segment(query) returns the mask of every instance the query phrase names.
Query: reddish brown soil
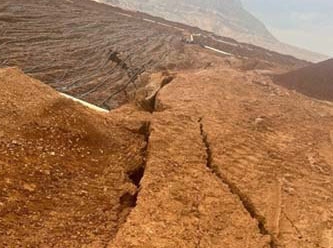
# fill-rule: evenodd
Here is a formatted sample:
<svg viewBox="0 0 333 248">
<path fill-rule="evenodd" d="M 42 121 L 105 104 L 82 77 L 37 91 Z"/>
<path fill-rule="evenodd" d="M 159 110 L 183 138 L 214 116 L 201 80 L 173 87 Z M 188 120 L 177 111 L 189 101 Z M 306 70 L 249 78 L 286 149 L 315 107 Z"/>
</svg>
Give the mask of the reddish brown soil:
<svg viewBox="0 0 333 248">
<path fill-rule="evenodd" d="M 138 77 L 139 86 L 130 83 L 138 106 L 124 105 L 108 113 L 97 113 L 61 96 L 51 88 L 13 68 L 0 70 L 0 247 L 171 248 L 315 248 L 333 248 L 333 104 L 315 100 L 273 84 L 268 75 L 305 64 L 292 58 L 274 54 L 253 58 L 265 50 L 259 49 L 245 57 L 241 53 L 230 57 L 220 56 L 197 45 L 181 43 L 182 33 L 171 28 L 141 21 L 145 14 L 126 12 L 89 1 L 67 0 L 52 1 L 30 0 L 16 2 L 2 0 L 0 20 L 5 34 L 0 39 L 2 66 L 18 65 L 25 70 L 30 67 L 32 76 L 43 78 L 54 87 L 65 87 L 72 95 L 81 96 L 90 86 L 97 87 L 96 91 L 82 98 L 100 104 L 116 92 L 123 94 L 131 91 L 122 80 L 128 80 L 129 68 L 139 68 L 143 61 L 159 58 L 157 65 L 150 67 Z M 130 63 L 123 67 L 123 56 L 113 56 L 101 73 L 99 64 L 109 57 L 109 46 L 120 48 Z M 123 96 L 106 103 L 111 108 L 126 102 Z M 116 14 L 110 11 L 132 15 L 136 18 Z M 146 39 L 147 31 L 152 37 Z"/>
<path fill-rule="evenodd" d="M 333 105 L 321 103 L 275 86 L 269 79 L 255 72 L 242 73 L 225 67 L 193 72 L 178 73 L 177 78 L 159 92 L 157 99 L 157 107 L 153 117 L 151 138 L 149 144 L 147 169 L 137 207 L 132 213 L 127 222 L 115 239 L 123 247 L 143 247 L 158 238 L 171 242 L 166 245 L 158 243 L 152 247 L 265 247 L 265 243 L 259 243 L 255 237 L 267 235 L 271 237 L 271 243 L 269 247 L 306 248 L 320 247 L 331 248 L 333 244 L 333 127 Z M 159 210 L 172 216 L 166 216 L 152 210 L 153 206 L 147 206 L 144 202 L 161 202 Z M 184 210 L 191 206 L 188 214 L 173 212 L 168 204 L 178 205 Z M 252 220 L 257 224 L 257 228 L 240 224 Z M 241 208 L 246 214 L 237 213 L 238 219 L 232 219 L 233 214 Z M 196 224 L 199 231 L 197 235 L 189 233 Z M 227 204 L 220 202 L 230 198 L 238 199 Z M 157 191 L 151 191 L 152 185 L 160 185 Z M 208 188 L 213 187 L 214 192 L 207 192 L 205 187 L 206 183 Z M 195 216 L 194 220 L 187 222 L 191 213 Z M 139 234 L 135 233 L 137 225 L 141 228 Z M 145 219 L 144 224 L 138 224 L 139 219 Z M 176 240 L 185 240 L 187 246 Z M 219 180 L 221 188 L 214 182 Z M 207 218 L 211 219 L 209 223 L 205 223 Z M 207 154 L 202 154 L 202 150 L 206 150 Z M 135 240 L 141 240 L 140 246 Z M 133 232 L 138 238 L 133 239 Z M 161 228 L 167 223 L 166 229 Z"/>
<path fill-rule="evenodd" d="M 318 102 L 276 86 L 259 71 L 243 72 L 225 59 L 220 64 L 204 70 L 178 71 L 173 80 L 157 92 L 153 114 L 141 112 L 130 106 L 124 106 L 108 114 L 98 114 L 59 96 L 49 88 L 13 69 L 1 70 L 0 75 L 3 90 L 0 95 L 1 116 L 0 162 L 1 174 L 0 243 L 5 247 L 141 247 L 192 247 L 311 248 L 316 247 L 331 248 L 333 243 L 333 180 L 333 105 Z M 197 53 L 204 58 L 209 55 Z"/>
<path fill-rule="evenodd" d="M 136 186 L 129 180 L 127 174 L 143 165 L 145 141 L 144 132 L 139 133 L 141 124 L 119 122 L 108 115 L 96 113 L 60 96 L 50 88 L 24 75 L 16 69 L 0 70 L 0 174 L 0 247 L 82 247 L 89 244 L 106 244 L 111 240 L 135 203 Z"/>
<path fill-rule="evenodd" d="M 237 195 L 231 193 L 227 185 L 214 174 L 207 165 L 209 157 L 200 130 L 199 116 L 191 115 L 171 109 L 160 113 L 156 113 L 151 124 L 151 133 L 149 141 L 148 154 L 145 175 L 142 181 L 137 206 L 132 212 L 127 222 L 122 227 L 115 238 L 108 247 L 113 248 L 133 247 L 138 248 L 154 247 L 158 248 L 187 247 L 228 247 L 232 248 L 243 247 L 269 248 L 270 236 L 260 232 L 257 222 L 246 210 Z"/>
<path fill-rule="evenodd" d="M 333 101 L 333 59 L 331 59 L 326 61 L 293 71 L 281 75 L 277 75 L 275 78 L 276 83 L 285 87 L 289 89 L 297 91 L 308 96 L 323 100 Z"/>
</svg>

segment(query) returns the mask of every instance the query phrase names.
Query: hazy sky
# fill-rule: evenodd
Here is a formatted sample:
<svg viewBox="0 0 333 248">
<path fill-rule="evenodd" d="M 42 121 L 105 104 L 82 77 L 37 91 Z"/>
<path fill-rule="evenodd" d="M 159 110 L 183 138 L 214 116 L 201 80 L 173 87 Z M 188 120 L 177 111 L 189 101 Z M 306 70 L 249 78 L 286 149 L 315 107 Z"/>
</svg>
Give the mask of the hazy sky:
<svg viewBox="0 0 333 248">
<path fill-rule="evenodd" d="M 287 43 L 312 50 L 320 53 L 329 55 L 333 57 L 333 0 L 242 0 L 244 7 L 266 24 L 267 28 L 280 40 Z"/>
</svg>

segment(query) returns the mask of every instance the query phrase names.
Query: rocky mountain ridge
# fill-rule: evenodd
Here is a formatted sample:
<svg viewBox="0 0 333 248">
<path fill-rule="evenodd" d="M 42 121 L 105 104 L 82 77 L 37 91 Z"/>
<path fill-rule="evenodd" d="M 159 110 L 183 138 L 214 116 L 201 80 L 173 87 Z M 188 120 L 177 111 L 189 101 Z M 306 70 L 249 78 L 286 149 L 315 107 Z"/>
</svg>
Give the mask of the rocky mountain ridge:
<svg viewBox="0 0 333 248">
<path fill-rule="evenodd" d="M 141 1 L 131 0 L 99 0 L 97 1 L 133 10 L 141 11 L 173 21 L 195 26 L 218 34 L 236 39 L 237 41 L 249 43 L 263 47 L 280 53 L 292 55 L 300 59 L 315 62 L 326 60 L 328 56 L 322 55 L 283 43 L 276 39 L 268 30 L 264 24 L 246 10 L 243 6 L 240 0 L 210 0 L 206 1 L 194 0 L 196 1 L 184 0 L 179 1 L 173 0 L 162 1 L 154 0 L 145 0 Z"/>
</svg>

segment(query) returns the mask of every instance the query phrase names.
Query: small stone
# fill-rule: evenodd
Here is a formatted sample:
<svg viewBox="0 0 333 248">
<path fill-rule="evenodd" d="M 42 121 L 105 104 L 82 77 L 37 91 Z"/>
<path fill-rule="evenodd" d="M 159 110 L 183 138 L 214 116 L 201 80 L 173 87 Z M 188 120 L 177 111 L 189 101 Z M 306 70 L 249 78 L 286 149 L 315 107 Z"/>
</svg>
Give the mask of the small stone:
<svg viewBox="0 0 333 248">
<path fill-rule="evenodd" d="M 25 183 L 23 186 L 24 189 L 30 192 L 34 192 L 36 188 L 36 185 L 35 184 L 31 184 Z"/>
<path fill-rule="evenodd" d="M 264 119 L 260 117 L 259 117 L 255 119 L 255 125 L 257 126 L 263 123 L 264 121 Z"/>
</svg>

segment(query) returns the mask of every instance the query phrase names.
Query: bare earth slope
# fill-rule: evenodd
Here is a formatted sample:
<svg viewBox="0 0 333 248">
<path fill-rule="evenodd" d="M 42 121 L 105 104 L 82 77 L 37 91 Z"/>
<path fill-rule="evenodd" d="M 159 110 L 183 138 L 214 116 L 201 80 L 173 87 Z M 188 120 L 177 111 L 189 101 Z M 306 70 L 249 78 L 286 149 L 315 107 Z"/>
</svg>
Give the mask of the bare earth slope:
<svg viewBox="0 0 333 248">
<path fill-rule="evenodd" d="M 221 58 L 210 55 L 216 65 L 210 69 L 178 71 L 174 79 L 157 92 L 151 114 L 138 111 L 127 105 L 108 114 L 96 113 L 60 96 L 51 89 L 13 69 L 0 70 L 2 90 L 0 94 L 1 118 L 0 148 L 1 155 L 0 244 L 6 247 L 115 247 L 159 247 L 225 247 L 236 248 L 240 247 L 331 248 L 333 244 L 333 187 L 332 177 L 333 169 L 333 106 L 318 102 L 274 85 L 259 71 L 243 72 Z"/>
<path fill-rule="evenodd" d="M 295 90 L 308 96 L 323 100 L 333 101 L 333 59 L 331 59 L 326 61 L 293 71 L 284 74 L 278 75 L 274 78 L 276 83 L 285 87 L 289 89 Z"/>
<path fill-rule="evenodd" d="M 164 27 L 153 28 L 151 23 L 128 17 L 124 11 L 87 0 L 78 0 L 70 1 L 62 0 L 56 1 L 30 0 L 8 1 L 0 1 L 0 66 L 19 66 L 26 73 L 49 84 L 59 90 L 108 108 L 114 108 L 125 102 L 129 96 L 136 89 L 135 81 L 142 73 L 156 68 L 172 66 L 173 60 L 185 60 L 182 50 L 181 37 L 176 35 L 177 30 L 169 30 L 163 33 Z"/>
<path fill-rule="evenodd" d="M 44 0 L 2 0 L 0 4 L 0 67 L 13 66 L 18 66 L 28 75 L 43 81 L 56 89 L 105 108 L 114 109 L 134 98 L 137 90 L 146 84 L 148 74 L 152 72 L 169 69 L 196 68 L 203 67 L 210 61 L 199 61 L 183 39 L 191 33 L 201 33 L 207 37 L 203 40 L 198 40 L 198 44 L 209 44 L 208 40 L 222 40 L 221 46 L 224 51 L 253 60 L 258 60 L 295 68 L 309 64 L 289 56 L 285 56 L 246 44 L 240 44 L 228 38 L 224 44 L 222 37 L 214 37 L 207 32 L 191 27 L 170 22 L 139 13 L 131 12 L 87 0 L 62 0 L 45 2 Z"/>
<path fill-rule="evenodd" d="M 82 247 L 91 243 L 103 244 L 108 243 L 126 218 L 133 203 L 130 196 L 136 194 L 136 187 L 126 175 L 142 165 L 144 158 L 145 136 L 139 133 L 139 127 L 131 131 L 127 129 L 125 123 L 119 123 L 105 114 L 96 113 L 62 97 L 49 87 L 26 76 L 16 69 L 1 69 L 0 74 L 0 227 L 0 247 Z"/>
<path fill-rule="evenodd" d="M 268 79 L 253 72 L 243 74 L 236 70 L 223 68 L 179 73 L 176 79 L 162 89 L 157 97 L 156 108 L 152 119 L 145 175 L 141 183 L 141 190 L 138 196 L 138 204 L 109 247 L 240 247 L 331 248 L 333 244 L 333 180 L 333 106 L 325 105 L 275 86 Z"/>
<path fill-rule="evenodd" d="M 303 61 L 204 32 L 191 43 L 183 41 L 199 29 L 132 12 L 127 12 L 86 0 L 50 1 L 35 0 L 1 2 L 0 24 L 4 29 L 1 39 L 1 66 L 16 65 L 30 73 L 33 78 L 14 68 L 0 69 L 0 247 L 121 248 L 333 248 L 333 104 L 316 100 L 273 84 L 270 75 L 307 64 Z M 120 93 L 122 97 L 105 102 L 110 109 L 126 102 L 126 94 L 135 92 L 137 106 L 126 104 L 107 113 L 96 112 L 66 98 L 34 78 L 45 78 L 47 84 L 100 105 L 111 95 Z M 127 85 L 132 69 L 151 59 L 156 62 L 148 63 L 145 73 Z M 83 97 L 82 92 L 91 86 L 95 89 Z M 120 53 L 110 53 L 109 46 Z M 146 31 L 153 36 L 146 39 Z M 101 76 L 106 80 L 96 81 Z"/>
</svg>

